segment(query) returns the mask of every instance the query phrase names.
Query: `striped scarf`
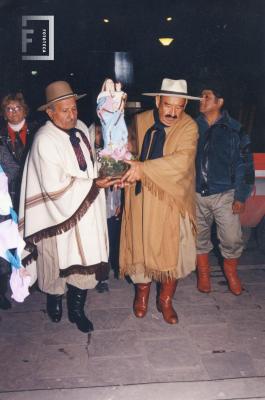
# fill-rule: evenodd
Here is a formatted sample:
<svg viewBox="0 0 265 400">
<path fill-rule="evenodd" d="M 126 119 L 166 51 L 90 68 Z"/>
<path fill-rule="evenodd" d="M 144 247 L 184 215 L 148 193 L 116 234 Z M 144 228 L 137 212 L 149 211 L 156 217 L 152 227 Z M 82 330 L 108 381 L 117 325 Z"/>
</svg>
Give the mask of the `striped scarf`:
<svg viewBox="0 0 265 400">
<path fill-rule="evenodd" d="M 94 161 L 91 146 L 88 139 L 85 134 L 81 130 L 76 128 L 73 128 L 68 131 L 69 135 L 69 138 L 75 153 L 79 166 L 80 170 L 85 171 L 87 168 L 87 163 L 86 163 L 84 155 L 80 145 L 80 140 L 81 139 L 76 136 L 77 131 L 81 135 L 82 139 L 86 146 L 89 152 L 92 163 L 94 166 Z"/>
</svg>

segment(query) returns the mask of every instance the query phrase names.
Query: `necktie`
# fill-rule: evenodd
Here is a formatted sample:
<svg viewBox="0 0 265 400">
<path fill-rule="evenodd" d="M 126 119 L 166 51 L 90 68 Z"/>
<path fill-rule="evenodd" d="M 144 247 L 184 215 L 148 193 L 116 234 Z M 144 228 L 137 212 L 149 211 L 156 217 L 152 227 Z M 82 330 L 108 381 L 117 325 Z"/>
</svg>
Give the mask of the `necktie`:
<svg viewBox="0 0 265 400">
<path fill-rule="evenodd" d="M 79 132 L 85 144 L 88 149 L 92 163 L 94 166 L 94 161 L 92 153 L 92 150 L 89 141 L 86 136 L 81 130 L 74 128 L 73 128 L 69 130 L 69 138 L 75 153 L 79 166 L 79 168 L 84 172 L 87 168 L 87 164 L 82 150 L 80 144 L 80 140 L 76 135 L 77 132 Z"/>
</svg>

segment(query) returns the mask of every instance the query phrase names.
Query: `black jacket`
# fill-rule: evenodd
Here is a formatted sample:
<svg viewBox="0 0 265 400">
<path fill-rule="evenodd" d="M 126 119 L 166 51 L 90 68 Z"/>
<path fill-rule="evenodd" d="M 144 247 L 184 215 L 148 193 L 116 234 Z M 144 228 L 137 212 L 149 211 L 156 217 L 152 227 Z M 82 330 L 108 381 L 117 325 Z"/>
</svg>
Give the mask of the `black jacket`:
<svg viewBox="0 0 265 400">
<path fill-rule="evenodd" d="M 196 161 L 196 191 L 203 196 L 207 196 L 224 192 L 233 189 L 235 190 L 235 200 L 244 202 L 251 193 L 254 182 L 254 171 L 253 160 L 250 148 L 250 138 L 244 131 L 239 122 L 230 117 L 226 110 L 224 111 L 220 119 L 210 126 L 202 114 L 198 117 L 196 121 L 199 127 L 199 137 Z"/>
</svg>

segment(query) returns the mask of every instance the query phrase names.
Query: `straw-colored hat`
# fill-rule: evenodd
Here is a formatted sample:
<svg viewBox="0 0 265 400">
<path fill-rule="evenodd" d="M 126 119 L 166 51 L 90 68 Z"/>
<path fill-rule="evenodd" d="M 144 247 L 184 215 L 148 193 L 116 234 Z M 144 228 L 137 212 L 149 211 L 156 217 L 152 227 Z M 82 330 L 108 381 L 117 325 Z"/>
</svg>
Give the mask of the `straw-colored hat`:
<svg viewBox="0 0 265 400">
<path fill-rule="evenodd" d="M 85 94 L 79 95 L 75 94 L 69 84 L 65 81 L 55 81 L 48 85 L 45 90 L 46 100 L 46 104 L 43 105 L 38 108 L 38 111 L 45 111 L 49 106 L 49 105 L 58 101 L 66 99 L 71 97 L 75 97 L 76 99 L 77 100 L 87 95 Z"/>
<path fill-rule="evenodd" d="M 174 80 L 167 78 L 163 79 L 160 91 L 154 93 L 142 93 L 143 95 L 150 96 L 170 96 L 194 100 L 200 100 L 200 98 L 198 97 L 191 96 L 187 94 L 187 84 L 186 80 Z"/>
</svg>

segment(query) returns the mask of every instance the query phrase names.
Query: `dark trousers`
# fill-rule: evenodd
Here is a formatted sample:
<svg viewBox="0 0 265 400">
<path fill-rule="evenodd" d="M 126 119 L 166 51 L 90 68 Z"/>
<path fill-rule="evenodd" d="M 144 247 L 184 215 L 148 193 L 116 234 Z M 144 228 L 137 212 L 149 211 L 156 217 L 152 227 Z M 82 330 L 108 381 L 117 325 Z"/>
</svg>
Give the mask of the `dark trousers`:
<svg viewBox="0 0 265 400">
<path fill-rule="evenodd" d="M 114 216 L 112 217 L 107 219 L 108 230 L 109 238 L 109 245 L 110 249 L 109 254 L 109 260 L 111 267 L 112 268 L 114 272 L 114 276 L 117 278 L 119 274 L 119 247 L 120 239 L 121 219 L 119 218 Z"/>
<path fill-rule="evenodd" d="M 0 257 L 0 296 L 6 294 L 8 287 L 9 278 L 11 273 L 11 266 L 9 262 L 4 259 L 5 258 Z"/>
</svg>

